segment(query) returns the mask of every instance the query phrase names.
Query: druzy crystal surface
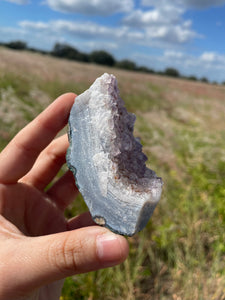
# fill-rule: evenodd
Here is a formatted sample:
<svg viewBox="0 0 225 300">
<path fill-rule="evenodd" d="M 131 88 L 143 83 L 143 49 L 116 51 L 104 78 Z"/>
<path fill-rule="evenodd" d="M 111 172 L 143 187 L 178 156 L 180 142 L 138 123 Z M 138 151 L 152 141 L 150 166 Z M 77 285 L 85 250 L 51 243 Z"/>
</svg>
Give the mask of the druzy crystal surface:
<svg viewBox="0 0 225 300">
<path fill-rule="evenodd" d="M 156 176 L 155 172 L 146 167 L 145 163 L 147 159 L 146 155 L 142 151 L 142 146 L 139 140 L 133 136 L 133 129 L 136 117 L 133 113 L 128 113 L 119 94 L 116 77 L 105 73 L 95 81 L 89 89 L 77 97 L 71 111 L 69 119 L 69 136 L 70 146 L 67 153 L 67 162 L 75 177 L 76 183 L 89 209 L 93 219 L 97 224 L 105 226 L 119 234 L 131 236 L 142 229 L 146 225 L 156 206 L 160 198 L 163 184 L 162 179 Z"/>
</svg>

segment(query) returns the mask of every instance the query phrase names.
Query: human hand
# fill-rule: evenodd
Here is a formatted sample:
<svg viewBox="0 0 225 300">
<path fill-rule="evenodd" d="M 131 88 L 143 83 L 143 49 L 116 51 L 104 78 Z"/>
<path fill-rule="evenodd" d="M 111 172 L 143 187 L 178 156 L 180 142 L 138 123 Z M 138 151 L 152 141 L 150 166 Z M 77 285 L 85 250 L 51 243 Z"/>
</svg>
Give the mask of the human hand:
<svg viewBox="0 0 225 300">
<path fill-rule="evenodd" d="M 64 216 L 64 210 L 74 199 L 78 192 L 75 186 L 73 177 L 70 171 L 66 172 L 53 186 L 45 190 L 65 162 L 65 154 L 68 147 L 68 141 L 65 135 L 53 140 L 56 135 L 67 123 L 69 113 L 74 101 L 75 95 L 71 93 L 61 96 L 33 121 L 16 135 L 16 136 L 0 154 L 0 300 L 17 300 L 22 299 L 31 300 L 52 300 L 59 299 L 63 281 L 65 277 L 115 265 L 124 261 L 128 254 L 128 245 L 126 239 L 121 236 L 112 233 L 107 229 L 94 225 L 89 213 L 85 213 L 70 220 L 66 220 Z"/>
</svg>

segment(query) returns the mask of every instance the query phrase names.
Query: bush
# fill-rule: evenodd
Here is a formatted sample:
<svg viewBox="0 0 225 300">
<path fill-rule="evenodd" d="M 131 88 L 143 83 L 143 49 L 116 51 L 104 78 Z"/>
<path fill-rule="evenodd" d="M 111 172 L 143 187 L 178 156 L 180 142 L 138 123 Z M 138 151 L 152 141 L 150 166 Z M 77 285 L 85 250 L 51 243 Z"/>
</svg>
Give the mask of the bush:
<svg viewBox="0 0 225 300">
<path fill-rule="evenodd" d="M 84 62 L 88 62 L 89 60 L 88 54 L 82 53 L 75 48 L 69 45 L 65 44 L 56 43 L 51 53 L 53 55 L 58 57 L 65 58 L 73 60 L 83 61 Z"/>
<path fill-rule="evenodd" d="M 122 60 L 116 63 L 116 67 L 123 69 L 130 70 L 136 70 L 137 68 L 136 64 L 134 64 L 136 63 L 132 61 L 127 59 L 123 59 L 125 60 Z"/>
<path fill-rule="evenodd" d="M 141 66 L 136 68 L 137 71 L 147 73 L 153 74 L 156 72 L 154 70 L 144 66 Z"/>
<path fill-rule="evenodd" d="M 95 63 L 98 64 L 110 66 L 114 66 L 116 62 L 113 56 L 109 53 L 103 50 L 98 50 L 100 51 L 93 51 L 90 55 L 90 61 Z"/>
<path fill-rule="evenodd" d="M 208 83 L 208 79 L 205 77 L 203 77 L 199 80 L 205 83 Z"/>
<path fill-rule="evenodd" d="M 190 76 L 186 78 L 192 81 L 197 81 L 197 77 L 193 75 Z"/>
<path fill-rule="evenodd" d="M 180 77 L 180 75 L 179 71 L 175 70 L 177 69 L 171 68 L 167 68 L 164 73 L 165 75 L 173 77 Z"/>
<path fill-rule="evenodd" d="M 6 43 L 5 46 L 9 48 L 19 50 L 23 50 L 27 49 L 27 44 L 25 42 L 21 41 L 11 41 L 13 42 Z"/>
</svg>

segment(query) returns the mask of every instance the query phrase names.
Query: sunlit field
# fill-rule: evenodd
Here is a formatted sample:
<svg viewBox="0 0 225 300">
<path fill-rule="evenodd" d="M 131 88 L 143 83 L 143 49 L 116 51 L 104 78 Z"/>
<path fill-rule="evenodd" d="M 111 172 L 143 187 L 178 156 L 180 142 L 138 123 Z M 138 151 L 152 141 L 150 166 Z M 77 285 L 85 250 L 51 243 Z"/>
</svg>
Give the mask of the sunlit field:
<svg viewBox="0 0 225 300">
<path fill-rule="evenodd" d="M 135 135 L 141 138 L 144 152 L 149 156 L 148 166 L 157 172 L 157 175 L 162 177 L 164 182 L 163 195 L 149 223 L 143 231 L 128 239 L 130 246 L 130 255 L 126 262 L 120 266 L 67 278 L 65 282 L 61 300 L 86 299 L 105 299 L 188 300 L 225 300 L 225 87 L 153 75 L 125 71 L 88 64 L 83 64 L 33 53 L 12 51 L 0 47 L 0 150 L 4 147 L 14 135 L 58 96 L 65 92 L 81 93 L 99 76 L 105 72 L 112 73 L 117 77 L 121 96 L 128 110 L 136 114 Z M 87 208 L 80 196 L 66 212 L 68 217 L 81 213 Z"/>
</svg>

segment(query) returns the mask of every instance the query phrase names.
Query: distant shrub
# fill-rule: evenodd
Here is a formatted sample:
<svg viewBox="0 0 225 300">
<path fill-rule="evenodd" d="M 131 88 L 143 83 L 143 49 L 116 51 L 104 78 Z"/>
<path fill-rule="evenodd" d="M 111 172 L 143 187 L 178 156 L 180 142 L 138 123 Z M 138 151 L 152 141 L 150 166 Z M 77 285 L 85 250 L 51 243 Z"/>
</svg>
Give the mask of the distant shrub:
<svg viewBox="0 0 225 300">
<path fill-rule="evenodd" d="M 186 78 L 193 81 L 197 81 L 197 77 L 193 75 L 190 76 Z"/>
<path fill-rule="evenodd" d="M 173 68 L 167 68 L 164 73 L 165 75 L 173 77 L 180 77 L 180 75 L 179 71 Z"/>
<path fill-rule="evenodd" d="M 113 56 L 109 53 L 103 50 L 99 50 L 97 51 L 93 51 L 90 55 L 90 61 L 95 63 L 98 64 L 112 66 L 114 66 L 116 62 Z"/>
<path fill-rule="evenodd" d="M 152 69 L 148 68 L 144 66 L 139 66 L 135 68 L 137 69 L 136 70 L 140 72 L 148 73 L 152 74 L 156 72 Z"/>
<path fill-rule="evenodd" d="M 119 61 L 116 63 L 116 67 L 123 69 L 130 70 L 136 70 L 137 68 L 136 63 L 130 60 L 126 59 Z"/>
<path fill-rule="evenodd" d="M 54 56 L 65 58 L 73 60 L 83 61 L 84 62 L 88 62 L 89 60 L 89 56 L 86 54 L 79 51 L 75 48 L 71 46 L 66 44 L 56 43 L 51 53 Z"/>
<path fill-rule="evenodd" d="M 17 40 L 19 41 L 13 41 L 5 44 L 6 47 L 13 49 L 19 50 L 23 50 L 27 49 L 27 44 L 25 42 L 21 41 Z"/>
<path fill-rule="evenodd" d="M 30 52 L 38 53 L 46 55 L 50 54 L 49 53 L 48 51 L 37 49 L 32 47 L 28 47 L 27 50 L 32 51 Z"/>
<path fill-rule="evenodd" d="M 205 77 L 203 77 L 199 80 L 206 83 L 208 83 L 208 79 Z"/>
</svg>

